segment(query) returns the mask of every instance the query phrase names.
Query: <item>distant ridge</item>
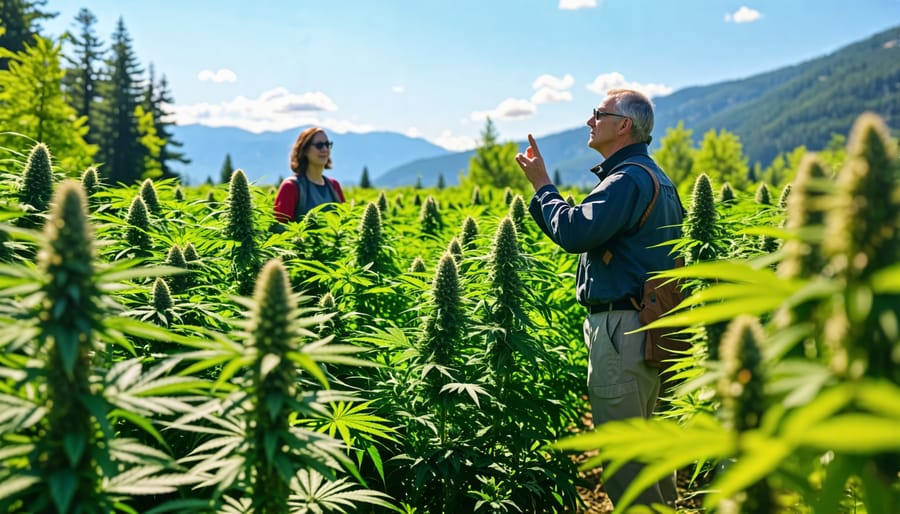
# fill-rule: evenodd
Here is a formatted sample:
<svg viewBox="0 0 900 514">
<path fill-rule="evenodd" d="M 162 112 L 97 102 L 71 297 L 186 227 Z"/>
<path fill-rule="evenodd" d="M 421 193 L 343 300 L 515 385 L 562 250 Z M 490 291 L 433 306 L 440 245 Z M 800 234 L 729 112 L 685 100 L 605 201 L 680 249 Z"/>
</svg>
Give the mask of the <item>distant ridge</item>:
<svg viewBox="0 0 900 514">
<path fill-rule="evenodd" d="M 656 120 L 652 150 L 656 150 L 667 131 L 681 120 L 692 132 L 697 147 L 706 131 L 725 129 L 738 135 L 751 165 L 757 162 L 766 167 L 777 154 L 804 145 L 811 150 L 822 150 L 834 134 L 847 135 L 857 115 L 870 110 L 883 117 L 890 128 L 900 129 L 900 25 L 819 58 L 738 80 L 682 89 L 664 97 L 655 98 Z M 327 173 L 349 187 L 358 183 L 365 165 L 374 187 L 392 188 L 413 184 L 420 180 L 424 187 L 434 186 L 442 174 L 446 185 L 457 185 L 460 173 L 467 169 L 473 151 L 451 152 L 424 140 L 390 132 L 328 134 L 336 142 L 333 152 L 334 168 Z M 235 128 L 192 125 L 173 127 L 174 140 L 184 143 L 183 150 L 193 163 L 176 169 L 188 184 L 200 184 L 209 178 L 216 183 L 227 152 L 235 166 L 243 169 L 252 183 L 273 184 L 289 174 L 288 153 L 301 128 L 256 134 Z M 588 169 L 603 158 L 587 146 L 589 128 L 582 126 L 538 138 L 551 173 L 558 170 L 565 185 L 589 185 L 596 180 Z M 527 146 L 524 141 L 516 142 L 522 150 Z"/>
<path fill-rule="evenodd" d="M 234 167 L 243 169 L 251 182 L 259 184 L 274 184 L 291 173 L 289 166 L 289 153 L 298 134 L 304 127 L 277 132 L 254 133 L 232 127 L 211 127 L 200 125 L 173 126 L 174 139 L 183 143 L 182 149 L 193 162 L 176 170 L 185 182 L 192 184 L 204 183 L 209 177 L 215 183 L 219 183 L 221 170 L 226 154 L 230 154 Z M 353 133 L 339 134 L 328 131 L 329 138 L 335 141 L 333 152 L 333 168 L 325 173 L 347 185 L 357 184 L 362 176 L 363 166 L 367 167 L 371 178 L 412 159 L 428 156 L 443 156 L 450 152 L 423 139 L 413 138 L 398 133 L 388 132 Z"/>
<path fill-rule="evenodd" d="M 664 97 L 655 98 L 656 118 L 652 150 L 657 149 L 667 130 L 683 119 L 685 128 L 693 130 L 694 144 L 698 145 L 706 131 L 725 129 L 738 135 L 751 165 L 758 162 L 765 167 L 781 152 L 787 152 L 803 144 L 812 151 L 824 148 L 834 134 L 847 135 L 858 114 L 871 110 L 884 118 L 889 127 L 900 128 L 900 25 L 819 58 L 739 80 L 682 89 Z M 588 129 L 583 126 L 538 139 L 550 170 L 558 169 L 565 184 L 581 185 L 593 183 L 596 178 L 586 170 L 603 159 L 600 155 L 587 147 Z M 471 151 L 417 160 L 394 168 L 375 178 L 374 182 L 385 187 L 413 184 L 419 174 L 425 187 L 435 185 L 438 174 L 443 174 L 447 184 L 456 184 L 460 168 L 466 168 Z M 525 141 L 518 141 L 520 148 L 527 147 Z"/>
</svg>

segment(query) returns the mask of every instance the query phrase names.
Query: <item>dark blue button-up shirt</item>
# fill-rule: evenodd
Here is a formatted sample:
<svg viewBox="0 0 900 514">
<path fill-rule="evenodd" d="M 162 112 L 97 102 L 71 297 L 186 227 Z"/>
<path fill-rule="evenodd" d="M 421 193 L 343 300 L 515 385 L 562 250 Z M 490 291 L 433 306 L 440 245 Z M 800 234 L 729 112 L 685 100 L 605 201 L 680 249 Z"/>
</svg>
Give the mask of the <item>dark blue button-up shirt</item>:
<svg viewBox="0 0 900 514">
<path fill-rule="evenodd" d="M 529 205 L 529 212 L 545 234 L 567 252 L 580 254 L 576 280 L 576 298 L 581 303 L 587 305 L 623 300 L 632 297 L 639 298 L 642 286 L 651 272 L 674 268 L 674 255 L 670 255 L 671 245 L 659 245 L 681 237 L 681 226 L 684 212 L 673 183 L 649 156 L 646 143 L 636 143 L 621 149 L 593 169 L 601 181 L 580 204 L 571 207 L 562 197 L 554 184 L 546 186 L 535 193 Z M 653 196 L 653 182 L 646 170 L 627 162 L 637 162 L 650 168 L 659 180 L 660 189 L 656 204 L 643 226 L 637 226 Z"/>
</svg>

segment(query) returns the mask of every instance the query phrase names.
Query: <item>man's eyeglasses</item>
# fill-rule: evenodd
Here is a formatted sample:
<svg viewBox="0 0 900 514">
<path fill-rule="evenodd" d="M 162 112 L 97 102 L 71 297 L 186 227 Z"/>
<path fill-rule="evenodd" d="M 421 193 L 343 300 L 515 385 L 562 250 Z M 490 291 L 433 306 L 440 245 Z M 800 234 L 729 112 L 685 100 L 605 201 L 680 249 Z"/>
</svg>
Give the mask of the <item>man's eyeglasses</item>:
<svg viewBox="0 0 900 514">
<path fill-rule="evenodd" d="M 602 116 L 610 116 L 622 118 L 630 118 L 627 116 L 615 113 L 608 112 L 602 111 L 594 107 L 593 112 L 594 119 L 599 122 Z"/>
<path fill-rule="evenodd" d="M 319 141 L 311 144 L 314 147 L 318 150 L 321 150 L 327 147 L 329 149 L 333 147 L 334 142 L 332 141 Z"/>
</svg>

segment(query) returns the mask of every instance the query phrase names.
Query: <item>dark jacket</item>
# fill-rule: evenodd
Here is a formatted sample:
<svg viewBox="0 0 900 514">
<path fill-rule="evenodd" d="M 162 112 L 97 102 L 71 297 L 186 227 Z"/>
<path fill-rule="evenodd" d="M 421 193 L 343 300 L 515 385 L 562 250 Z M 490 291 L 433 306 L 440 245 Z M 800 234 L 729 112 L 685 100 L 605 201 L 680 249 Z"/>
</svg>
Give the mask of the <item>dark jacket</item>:
<svg viewBox="0 0 900 514">
<path fill-rule="evenodd" d="M 530 203 L 529 212 L 545 234 L 567 252 L 580 254 L 576 280 L 576 297 L 581 304 L 588 305 L 619 301 L 632 297 L 639 298 L 643 283 L 651 272 L 674 268 L 674 258 L 670 245 L 657 246 L 681 237 L 681 227 L 684 211 L 673 183 L 650 157 L 645 143 L 636 143 L 621 149 L 592 170 L 601 181 L 580 204 L 571 207 L 562 197 L 555 186 L 549 184 L 536 192 Z M 638 229 L 639 221 L 653 197 L 653 181 L 645 169 L 627 162 L 639 162 L 654 171 L 660 185 L 659 195 L 652 211 L 643 226 Z"/>
</svg>

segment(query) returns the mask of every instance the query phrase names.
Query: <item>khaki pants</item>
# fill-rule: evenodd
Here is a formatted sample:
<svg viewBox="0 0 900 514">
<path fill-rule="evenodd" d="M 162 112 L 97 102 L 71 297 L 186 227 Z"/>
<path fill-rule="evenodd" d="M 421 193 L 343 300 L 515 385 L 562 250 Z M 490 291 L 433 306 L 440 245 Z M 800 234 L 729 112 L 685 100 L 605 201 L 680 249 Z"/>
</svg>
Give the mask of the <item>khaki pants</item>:
<svg viewBox="0 0 900 514">
<path fill-rule="evenodd" d="M 594 426 L 599 426 L 606 422 L 637 417 L 649 418 L 655 406 L 660 389 L 660 380 L 657 370 L 646 365 L 643 360 L 643 333 L 624 335 L 641 327 L 637 311 L 615 310 L 591 314 L 584 321 L 584 336 L 589 355 L 587 382 Z M 627 463 L 611 477 L 604 477 L 604 489 L 615 506 L 629 485 L 643 469 L 643 465 L 636 463 Z M 674 472 L 671 476 L 644 490 L 634 503 L 648 505 L 655 503 L 673 504 L 677 496 Z"/>
</svg>

